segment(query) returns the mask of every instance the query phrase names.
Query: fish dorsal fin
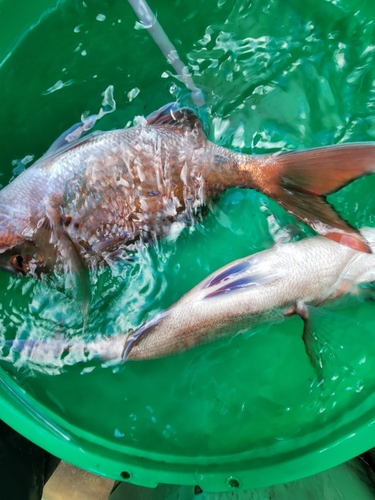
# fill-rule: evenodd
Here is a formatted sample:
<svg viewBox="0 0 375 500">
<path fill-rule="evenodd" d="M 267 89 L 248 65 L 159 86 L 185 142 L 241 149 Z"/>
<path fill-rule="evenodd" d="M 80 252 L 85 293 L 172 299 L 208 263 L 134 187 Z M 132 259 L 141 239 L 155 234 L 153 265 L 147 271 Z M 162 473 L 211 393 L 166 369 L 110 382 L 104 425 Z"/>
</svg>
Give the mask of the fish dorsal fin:
<svg viewBox="0 0 375 500">
<path fill-rule="evenodd" d="M 169 103 L 154 111 L 146 117 L 147 123 L 149 125 L 161 125 L 170 124 L 171 116 L 171 110 L 177 111 L 178 107 L 176 102 L 172 102 L 174 103 Z"/>
<path fill-rule="evenodd" d="M 94 137 L 103 133 L 102 131 L 95 131 L 88 135 L 82 136 L 82 135 L 94 126 L 98 118 L 98 115 L 91 115 L 85 120 L 74 125 L 60 135 L 52 144 L 43 156 L 38 159 L 33 165 L 33 166 L 44 164 L 46 160 L 51 160 L 59 156 L 66 151 L 74 147 L 84 143 Z"/>
<path fill-rule="evenodd" d="M 84 133 L 93 128 L 99 116 L 95 114 L 88 117 L 82 121 L 73 125 L 69 129 L 65 131 L 54 141 L 46 152 L 44 156 L 49 156 L 54 154 L 70 146 L 79 140 Z"/>
<path fill-rule="evenodd" d="M 61 146 L 55 150 L 51 150 L 51 148 L 31 166 L 34 166 L 32 167 L 44 165 L 50 165 L 52 160 L 57 158 L 64 153 L 69 150 L 83 144 L 104 133 L 103 131 L 94 131 L 88 135 L 81 137 L 76 140 Z"/>
<path fill-rule="evenodd" d="M 190 132 L 195 132 L 198 136 L 200 135 L 204 136 L 201 122 L 197 115 L 189 108 L 177 108 L 177 103 L 170 103 L 155 111 L 146 118 L 147 122 L 147 125 L 158 126 L 172 126 L 175 130 L 179 130 L 183 133 Z"/>
</svg>

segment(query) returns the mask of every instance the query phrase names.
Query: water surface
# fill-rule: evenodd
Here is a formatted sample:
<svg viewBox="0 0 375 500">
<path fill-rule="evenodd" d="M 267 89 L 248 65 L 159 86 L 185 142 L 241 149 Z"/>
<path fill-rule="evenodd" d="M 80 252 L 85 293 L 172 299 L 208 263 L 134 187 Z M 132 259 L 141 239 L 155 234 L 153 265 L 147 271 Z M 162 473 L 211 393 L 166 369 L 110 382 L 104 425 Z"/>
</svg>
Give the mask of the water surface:
<svg viewBox="0 0 375 500">
<path fill-rule="evenodd" d="M 62 1 L 30 30 L 0 66 L 0 91 L 3 103 L 0 120 L 2 138 L 0 182 L 5 185 L 24 167 L 20 160 L 40 157 L 54 140 L 87 112 L 98 112 L 106 87 L 113 85 L 117 111 L 106 115 L 95 128 L 106 130 L 132 125 L 136 116 L 144 116 L 173 99 L 196 110 L 212 142 L 240 151 L 255 154 L 375 139 L 375 5 L 371 2 L 307 0 L 233 1 L 216 0 L 155 2 L 150 5 L 190 70 L 196 85 L 205 92 L 206 106 L 197 110 L 190 96 L 125 1 Z M 248 463 L 282 462 L 282 454 L 306 455 L 346 438 L 358 426 L 375 420 L 374 324 L 372 304 L 354 300 L 341 304 L 340 318 L 329 316 L 318 327 L 333 337 L 333 346 L 341 345 L 338 353 L 328 346 L 322 354 L 330 379 L 322 392 L 301 341 L 303 322 L 297 317 L 197 349 L 174 358 L 112 366 L 97 362 L 84 363 L 68 356 L 58 365 L 34 365 L 21 353 L 3 351 L 2 368 L 53 418 L 70 431 L 81 428 L 94 439 L 102 439 L 106 448 L 188 457 L 193 470 L 199 470 L 197 463 L 244 452 Z M 198 224 L 181 229 L 152 247 L 141 249 L 132 259 L 90 274 L 93 296 L 85 338 L 115 334 L 132 328 L 169 306 L 210 273 L 230 261 L 270 247 L 289 227 L 289 240 L 296 240 L 313 233 L 265 196 L 250 190 L 231 189 L 215 204 Z M 72 295 L 56 284 L 12 277 L 1 273 L 0 333 L 4 339 L 57 338 L 62 335 L 78 340 L 82 334 L 82 319 Z M 354 226 L 375 225 L 374 175 L 354 183 L 329 198 Z"/>
</svg>

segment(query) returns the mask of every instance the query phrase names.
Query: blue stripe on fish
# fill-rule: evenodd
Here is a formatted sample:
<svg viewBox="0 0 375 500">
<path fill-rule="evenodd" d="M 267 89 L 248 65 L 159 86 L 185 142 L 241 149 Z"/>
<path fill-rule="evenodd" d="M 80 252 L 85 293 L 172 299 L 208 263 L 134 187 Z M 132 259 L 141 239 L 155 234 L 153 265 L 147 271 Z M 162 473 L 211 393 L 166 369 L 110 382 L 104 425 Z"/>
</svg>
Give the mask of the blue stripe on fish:
<svg viewBox="0 0 375 500">
<path fill-rule="evenodd" d="M 217 274 L 207 282 L 206 282 L 202 288 L 208 288 L 217 285 L 231 277 L 232 277 L 245 271 L 249 268 L 251 264 L 250 260 L 243 260 L 238 263 L 232 266 Z"/>
<path fill-rule="evenodd" d="M 258 286 L 262 284 L 262 278 L 258 276 L 245 276 L 247 277 L 240 278 L 236 280 L 228 282 L 221 287 L 213 291 L 204 297 L 204 299 L 217 297 L 225 294 L 230 293 L 236 290 L 248 288 L 250 286 Z"/>
</svg>

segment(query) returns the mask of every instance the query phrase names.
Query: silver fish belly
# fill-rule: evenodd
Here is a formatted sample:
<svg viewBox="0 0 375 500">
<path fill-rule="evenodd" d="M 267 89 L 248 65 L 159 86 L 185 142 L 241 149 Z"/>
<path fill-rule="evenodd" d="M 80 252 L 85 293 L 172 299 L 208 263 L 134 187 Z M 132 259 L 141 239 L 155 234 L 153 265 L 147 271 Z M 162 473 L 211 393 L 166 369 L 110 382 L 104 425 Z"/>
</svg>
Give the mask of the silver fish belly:
<svg viewBox="0 0 375 500">
<path fill-rule="evenodd" d="M 332 300 L 345 293 L 357 293 L 358 284 L 375 281 L 375 255 L 359 252 L 322 237 L 314 237 L 295 243 L 278 246 L 232 263 L 213 274 L 189 292 L 177 303 L 158 317 L 134 332 L 127 339 L 123 356 L 127 359 L 148 359 L 169 356 L 225 336 L 236 334 L 249 329 L 260 323 L 274 321 L 279 318 L 293 314 L 299 314 L 304 318 L 303 305 L 317 306 L 327 301 Z"/>
</svg>

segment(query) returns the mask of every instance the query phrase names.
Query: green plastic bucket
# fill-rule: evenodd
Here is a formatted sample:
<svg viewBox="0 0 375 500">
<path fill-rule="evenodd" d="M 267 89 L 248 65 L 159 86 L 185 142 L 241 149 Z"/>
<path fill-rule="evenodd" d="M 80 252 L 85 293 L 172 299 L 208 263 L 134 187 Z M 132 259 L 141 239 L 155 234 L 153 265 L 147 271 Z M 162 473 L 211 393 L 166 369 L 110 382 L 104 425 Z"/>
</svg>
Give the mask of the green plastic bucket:
<svg viewBox="0 0 375 500">
<path fill-rule="evenodd" d="M 200 492 L 197 487 L 189 486 L 160 485 L 154 489 L 144 488 L 126 483 L 119 484 L 110 496 L 109 500 L 123 500 L 127 498 L 134 500 L 253 500 L 267 500 L 271 498 L 287 500 L 299 500 L 304 497 L 310 500 L 333 499 L 351 500 L 356 497 L 365 500 L 372 500 L 375 492 L 374 483 L 374 475 L 371 469 L 361 459 L 357 458 L 316 475 L 296 481 L 257 489 L 226 492 Z"/>
<path fill-rule="evenodd" d="M 2 272 L 0 279 L 1 300 L 0 323 L 2 344 L 0 390 L 1 404 L 0 417 L 24 436 L 70 463 L 108 477 L 150 487 L 160 484 L 198 485 L 205 491 L 222 491 L 271 485 L 311 475 L 349 459 L 375 445 L 375 337 L 373 304 L 356 298 L 336 303 L 318 325 L 337 347 L 336 355 L 324 350 L 329 376 L 323 391 L 318 385 L 301 340 L 303 322 L 296 317 L 205 346 L 173 358 L 114 366 L 96 361 L 85 363 L 73 356 L 41 363 L 32 362 L 24 352 L 9 349 L 6 340 L 42 339 L 66 335 L 73 339 L 82 336 L 82 318 L 72 296 L 57 283 L 16 278 Z M 218 144 L 245 152 L 259 153 L 373 139 L 375 134 L 375 37 L 374 32 L 375 4 L 371 1 L 275 0 L 271 3 L 221 0 L 156 2 L 150 5 L 191 71 L 196 85 L 205 92 L 206 104 L 198 112 L 210 138 Z M 31 159 L 40 157 L 54 140 L 86 111 L 97 112 L 103 100 L 102 93 L 112 84 L 117 109 L 100 120 L 101 130 L 123 127 L 173 99 L 191 107 L 190 94 L 175 75 L 126 2 L 113 0 L 15 2 L 0 0 L 1 182 L 4 186 Z M 136 326 L 166 308 L 207 275 L 232 260 L 270 247 L 277 238 L 299 239 L 313 233 L 262 194 L 233 188 L 210 208 L 199 224 L 186 228 L 135 254 L 130 261 L 91 273 L 92 299 L 85 338 L 115 334 Z M 374 225 L 374 177 L 369 176 L 330 196 L 330 201 L 355 226 Z"/>
</svg>

